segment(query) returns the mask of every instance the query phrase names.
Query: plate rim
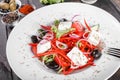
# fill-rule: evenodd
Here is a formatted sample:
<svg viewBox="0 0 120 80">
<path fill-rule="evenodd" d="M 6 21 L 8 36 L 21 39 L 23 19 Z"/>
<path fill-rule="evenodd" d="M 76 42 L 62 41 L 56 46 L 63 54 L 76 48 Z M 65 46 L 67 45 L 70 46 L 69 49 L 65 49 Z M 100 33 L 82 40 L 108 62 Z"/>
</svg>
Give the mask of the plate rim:
<svg viewBox="0 0 120 80">
<path fill-rule="evenodd" d="M 120 25 L 119 21 L 111 14 L 103 9 L 96 6 L 82 3 L 74 2 L 65 2 L 63 3 L 59 3 L 45 6 L 38 9 L 34 11 L 28 15 L 27 16 L 31 15 L 32 13 L 36 11 L 36 12 L 42 8 L 44 8 L 58 5 L 65 4 L 63 5 L 68 4 L 77 4 L 83 5 L 87 6 L 85 5 L 93 7 L 100 10 L 105 12 L 105 13 L 113 18 L 115 22 L 119 24 Z M 16 30 L 17 27 L 14 27 L 16 28 L 12 30 L 7 41 L 6 52 L 7 58 L 11 68 L 12 68 L 12 69 L 17 75 L 17 77 L 18 75 L 20 79 L 21 78 L 22 79 L 19 74 L 17 74 L 17 73 L 14 69 L 10 63 L 11 63 L 9 60 L 8 55 L 7 48 L 8 50 L 7 46 L 8 47 L 9 38 L 10 38 L 12 32 L 13 34 L 14 30 Z M 120 67 L 120 63 L 119 65 L 116 69 L 116 70 L 113 71 L 112 74 L 111 74 L 107 77 L 106 78 L 105 80 L 106 80 L 113 76 L 118 70 Z M 24 20 L 26 18 L 21 19 Z M 18 24 L 19 26 L 19 23 Z"/>
</svg>

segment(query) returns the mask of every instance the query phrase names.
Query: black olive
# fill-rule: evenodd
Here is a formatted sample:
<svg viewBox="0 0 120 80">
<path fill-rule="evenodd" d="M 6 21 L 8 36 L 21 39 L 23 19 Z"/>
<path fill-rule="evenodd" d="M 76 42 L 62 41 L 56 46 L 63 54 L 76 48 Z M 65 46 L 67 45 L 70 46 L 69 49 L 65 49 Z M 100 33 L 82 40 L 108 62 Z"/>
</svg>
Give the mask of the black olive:
<svg viewBox="0 0 120 80">
<path fill-rule="evenodd" d="M 0 9 L 1 12 L 6 13 L 10 11 L 6 9 L 2 9 L 1 11 Z"/>
<path fill-rule="evenodd" d="M 54 69 L 55 71 L 59 71 L 61 69 L 60 65 L 58 68 Z"/>
<path fill-rule="evenodd" d="M 9 3 L 11 1 L 9 0 L 4 0 L 5 3 Z"/>
<path fill-rule="evenodd" d="M 17 5 L 16 3 L 16 9 L 20 8 L 19 7 L 18 3 Z"/>
<path fill-rule="evenodd" d="M 31 39 L 33 43 L 38 43 L 39 42 L 37 38 L 38 37 L 34 35 L 30 37 L 32 38 Z"/>
<path fill-rule="evenodd" d="M 98 49 L 97 49 L 93 50 L 93 52 L 91 53 L 91 57 L 92 56 L 96 59 L 100 58 L 102 54 L 101 53 Z"/>
<path fill-rule="evenodd" d="M 65 18 L 63 18 L 60 20 L 60 22 L 64 22 L 69 21 Z"/>
<path fill-rule="evenodd" d="M 55 61 L 53 61 L 45 63 L 46 66 L 51 69 L 56 70 L 60 67 L 59 66 Z"/>
</svg>

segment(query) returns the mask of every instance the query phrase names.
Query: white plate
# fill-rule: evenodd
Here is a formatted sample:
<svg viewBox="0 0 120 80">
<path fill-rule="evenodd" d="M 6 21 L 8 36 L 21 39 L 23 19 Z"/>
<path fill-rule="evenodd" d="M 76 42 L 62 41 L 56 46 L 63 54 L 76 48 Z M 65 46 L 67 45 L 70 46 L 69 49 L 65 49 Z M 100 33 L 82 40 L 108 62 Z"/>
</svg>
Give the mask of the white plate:
<svg viewBox="0 0 120 80">
<path fill-rule="evenodd" d="M 10 35 L 7 43 L 7 47 L 6 49 L 7 53 L 7 57 L 10 65 L 13 70 L 21 79 L 26 80 L 103 80 L 107 79 L 111 76 L 118 70 L 120 63 L 120 59 L 117 58 L 106 54 L 105 52 L 101 53 L 103 54 L 101 58 L 100 59 L 95 61 L 96 66 L 92 66 L 88 68 L 75 72 L 72 74 L 68 75 L 64 75 L 56 74 L 52 72 L 46 70 L 41 64 L 39 60 L 35 58 L 32 58 L 33 55 L 28 44 L 29 43 L 31 42 L 30 37 L 31 35 L 36 34 L 40 24 L 49 24 L 55 20 L 56 19 L 65 18 L 70 19 L 75 15 L 80 15 L 80 17 L 75 18 L 82 21 L 83 21 L 84 17 L 87 20 L 90 25 L 97 24 L 99 23 L 100 25 L 100 32 L 103 36 L 103 40 L 104 40 L 107 46 L 120 48 L 120 36 L 119 38 L 120 30 L 120 25 L 118 21 L 112 16 L 108 13 L 103 10 L 93 6 L 79 3 L 59 3 L 61 4 L 57 4 L 44 7 L 37 10 L 28 15 L 23 19 L 20 22 L 13 30 Z"/>
</svg>

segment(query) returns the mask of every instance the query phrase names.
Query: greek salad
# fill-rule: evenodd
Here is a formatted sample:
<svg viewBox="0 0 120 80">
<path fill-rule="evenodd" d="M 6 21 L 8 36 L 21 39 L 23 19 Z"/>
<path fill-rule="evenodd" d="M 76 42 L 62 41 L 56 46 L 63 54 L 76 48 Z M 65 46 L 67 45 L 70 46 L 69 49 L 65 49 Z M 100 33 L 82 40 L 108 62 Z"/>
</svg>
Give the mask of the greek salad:
<svg viewBox="0 0 120 80">
<path fill-rule="evenodd" d="M 31 46 L 31 50 L 36 58 L 38 58 L 43 64 L 44 65 L 57 73 L 60 73 L 66 75 L 71 73 L 75 71 L 75 70 L 79 70 L 85 68 L 85 67 L 94 66 L 94 60 L 95 60 L 101 57 L 102 54 L 101 53 L 100 45 L 99 45 L 101 41 L 101 35 L 99 32 L 99 24 L 93 26 L 89 26 L 86 20 L 84 18 L 84 22 L 85 26 L 79 21 L 71 21 L 64 18 L 63 18 L 59 20 L 55 20 L 52 25 L 40 25 L 40 29 L 38 30 L 39 34 L 40 35 L 33 35 L 31 36 L 31 40 L 32 42 L 28 44 Z"/>
</svg>

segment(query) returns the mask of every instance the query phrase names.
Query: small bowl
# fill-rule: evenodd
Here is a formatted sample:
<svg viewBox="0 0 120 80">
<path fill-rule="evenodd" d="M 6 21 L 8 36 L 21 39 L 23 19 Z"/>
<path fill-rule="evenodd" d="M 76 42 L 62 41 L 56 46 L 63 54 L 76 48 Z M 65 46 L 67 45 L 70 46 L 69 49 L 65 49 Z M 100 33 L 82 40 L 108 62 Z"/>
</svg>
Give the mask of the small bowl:
<svg viewBox="0 0 120 80">
<path fill-rule="evenodd" d="M 4 14 L 1 19 L 1 22 L 5 25 L 13 25 L 19 22 L 19 16 L 17 12 L 9 12 L 11 13 Z"/>
<path fill-rule="evenodd" d="M 18 14 L 22 16 L 26 16 L 26 14 L 21 13 L 18 9 Z M 36 8 L 37 7 L 33 4 L 29 4 L 34 8 L 33 12 Z M 21 7 L 25 5 L 27 4 L 22 4 Z M 19 7 L 19 9 L 20 9 L 20 8 Z M 31 12 L 30 11 L 30 13 L 31 13 Z"/>
<path fill-rule="evenodd" d="M 15 11 L 12 12 L 17 12 L 19 8 L 20 8 L 22 4 L 20 0 L 16 0 L 16 5 L 17 3 L 18 7 Z M 2 15 L 10 13 L 11 11 L 6 12 L 6 13 L 1 11 L 0 9 L 0 14 Z"/>
</svg>

